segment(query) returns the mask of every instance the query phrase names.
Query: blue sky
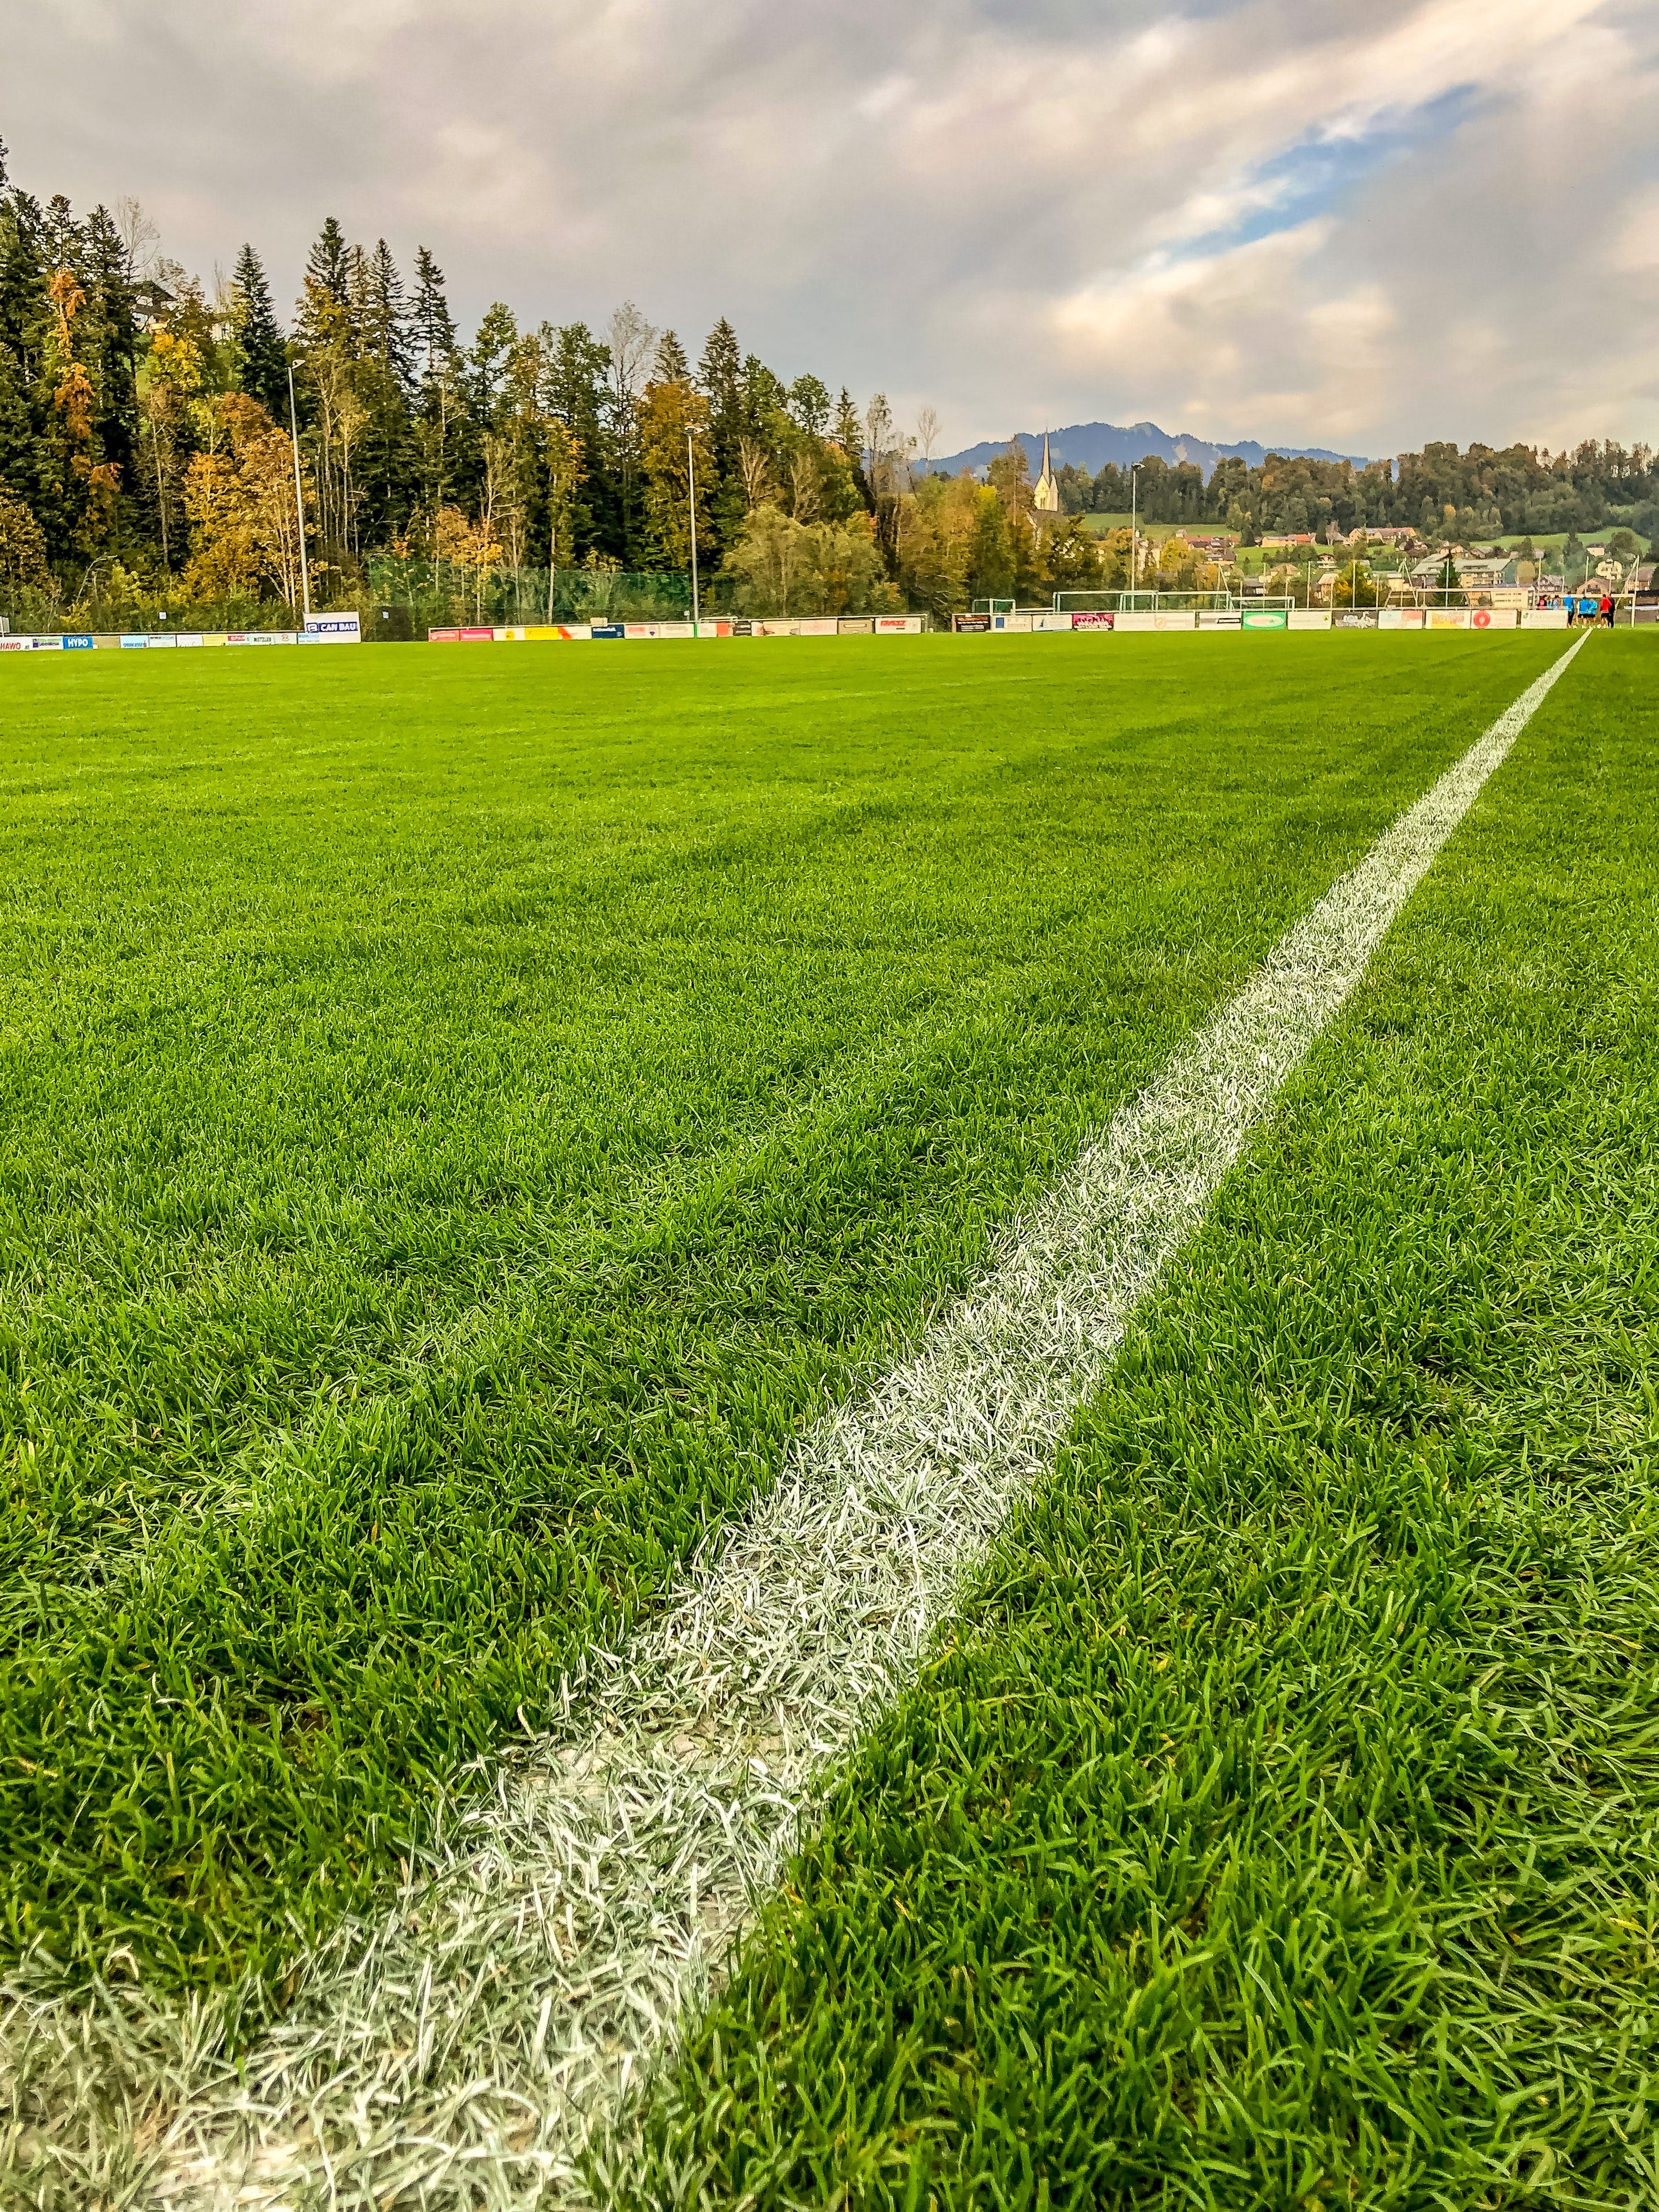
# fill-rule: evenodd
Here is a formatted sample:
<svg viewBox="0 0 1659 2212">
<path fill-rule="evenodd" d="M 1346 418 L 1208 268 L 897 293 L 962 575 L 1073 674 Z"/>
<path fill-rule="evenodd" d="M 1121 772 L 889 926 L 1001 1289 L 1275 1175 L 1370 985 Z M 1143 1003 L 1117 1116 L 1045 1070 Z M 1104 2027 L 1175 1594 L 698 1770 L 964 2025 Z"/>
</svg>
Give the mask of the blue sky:
<svg viewBox="0 0 1659 2212">
<path fill-rule="evenodd" d="M 161 224 L 165 249 L 208 277 L 252 237 L 287 295 L 323 215 L 409 258 L 418 242 L 435 250 L 467 319 L 500 296 L 530 320 L 604 319 L 625 296 L 696 348 L 718 313 L 779 370 L 888 392 L 902 422 L 935 406 L 945 449 L 1044 422 L 1156 419 L 1170 430 L 1387 453 L 1437 436 L 1563 442 L 1589 434 L 1659 439 L 1659 8 L 1644 0 L 312 0 L 228 10 L 204 0 L 37 0 L 9 23 L 1 127 L 19 180 L 80 203 L 134 193 Z"/>
</svg>

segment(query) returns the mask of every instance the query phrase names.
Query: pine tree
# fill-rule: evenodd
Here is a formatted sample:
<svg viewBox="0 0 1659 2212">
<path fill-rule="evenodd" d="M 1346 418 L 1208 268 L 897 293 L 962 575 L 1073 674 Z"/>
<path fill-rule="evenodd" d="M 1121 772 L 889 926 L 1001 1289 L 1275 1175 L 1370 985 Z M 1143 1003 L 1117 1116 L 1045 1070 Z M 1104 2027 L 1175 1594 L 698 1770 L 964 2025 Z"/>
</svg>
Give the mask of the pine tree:
<svg viewBox="0 0 1659 2212">
<path fill-rule="evenodd" d="M 359 318 L 361 357 L 356 372 L 356 389 L 367 416 L 361 436 L 360 475 L 366 502 L 364 520 L 371 543 L 382 544 L 407 525 L 418 490 L 411 400 L 414 382 L 413 350 L 407 300 L 396 259 L 383 237 L 365 260 L 359 278 L 362 298 Z"/>
<path fill-rule="evenodd" d="M 325 219 L 321 231 L 308 256 L 305 273 L 306 282 L 317 287 L 341 309 L 349 307 L 351 253 L 338 221 L 331 216 Z"/>
<path fill-rule="evenodd" d="M 349 352 L 353 344 L 352 252 L 335 217 L 327 218 L 307 258 L 294 329 L 295 349 L 301 358 Z"/>
<path fill-rule="evenodd" d="M 711 555 L 734 544 L 743 532 L 748 514 L 740 453 L 744 432 L 743 409 L 743 358 L 736 333 L 729 321 L 722 316 L 708 336 L 698 365 L 698 383 L 708 399 L 710 442 L 716 482 L 711 495 Z"/>
<path fill-rule="evenodd" d="M 287 355 L 283 332 L 276 317 L 269 283 L 260 257 L 251 243 L 242 245 L 234 266 L 233 281 L 236 301 L 235 334 L 238 354 L 238 381 L 240 388 L 264 406 L 274 420 L 281 423 L 288 415 Z"/>
<path fill-rule="evenodd" d="M 867 511 L 873 511 L 874 501 L 863 464 L 864 423 L 848 389 L 842 386 L 836 404 L 835 436 L 845 455 L 860 499 Z"/>
<path fill-rule="evenodd" d="M 39 408 L 41 352 L 50 306 L 46 289 L 46 267 L 40 247 L 40 211 L 37 203 L 19 189 L 0 203 L 0 483 L 32 508 L 37 505 L 43 449 Z"/>
<path fill-rule="evenodd" d="M 447 304 L 444 276 L 429 251 L 423 246 L 417 249 L 416 262 L 416 291 L 410 318 L 415 374 L 423 384 L 453 363 L 458 349 L 456 326 Z"/>
<path fill-rule="evenodd" d="M 620 476 L 610 426 L 607 386 L 609 350 L 583 322 L 555 328 L 543 326 L 543 408 L 580 445 L 583 474 L 579 496 L 571 497 L 560 550 L 561 563 L 572 566 L 592 551 L 621 558 L 624 551 Z"/>
<path fill-rule="evenodd" d="M 653 368 L 653 381 L 658 384 L 688 381 L 690 378 L 690 364 L 682 345 L 673 330 L 666 330 L 658 342 Z"/>
<path fill-rule="evenodd" d="M 116 471 L 116 483 L 123 487 L 131 483 L 137 427 L 137 370 L 140 343 L 136 301 L 125 246 L 109 212 L 100 205 L 88 217 L 82 234 L 82 252 L 86 290 L 84 357 L 94 386 L 94 441 L 99 459 Z"/>
<path fill-rule="evenodd" d="M 459 420 L 465 398 L 456 326 L 447 301 L 444 275 L 430 252 L 422 246 L 416 257 L 416 295 L 410 317 L 414 375 L 416 387 L 415 409 L 421 502 L 429 516 L 450 501 L 459 471 L 464 427 Z"/>
<path fill-rule="evenodd" d="M 410 389 L 413 380 L 413 354 L 409 309 L 404 283 L 395 258 L 384 238 L 379 239 L 367 270 L 363 338 L 364 349 L 403 389 Z"/>
<path fill-rule="evenodd" d="M 519 338 L 516 319 L 509 308 L 498 301 L 488 309 L 478 327 L 469 363 L 471 398 L 481 424 L 488 422 L 493 415 L 507 359 Z"/>
</svg>

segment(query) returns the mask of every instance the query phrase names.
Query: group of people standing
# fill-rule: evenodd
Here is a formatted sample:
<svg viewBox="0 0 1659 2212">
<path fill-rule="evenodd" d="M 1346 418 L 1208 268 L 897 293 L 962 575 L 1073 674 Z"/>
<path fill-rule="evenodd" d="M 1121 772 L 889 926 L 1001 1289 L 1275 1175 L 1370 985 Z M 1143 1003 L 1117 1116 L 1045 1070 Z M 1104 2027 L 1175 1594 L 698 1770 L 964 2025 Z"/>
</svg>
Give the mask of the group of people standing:
<svg viewBox="0 0 1659 2212">
<path fill-rule="evenodd" d="M 1568 595 L 1565 602 L 1568 611 L 1570 625 L 1600 621 L 1608 627 L 1613 627 L 1614 621 L 1614 600 L 1609 593 L 1604 590 L 1599 598 L 1588 594 L 1577 596 Z"/>
</svg>

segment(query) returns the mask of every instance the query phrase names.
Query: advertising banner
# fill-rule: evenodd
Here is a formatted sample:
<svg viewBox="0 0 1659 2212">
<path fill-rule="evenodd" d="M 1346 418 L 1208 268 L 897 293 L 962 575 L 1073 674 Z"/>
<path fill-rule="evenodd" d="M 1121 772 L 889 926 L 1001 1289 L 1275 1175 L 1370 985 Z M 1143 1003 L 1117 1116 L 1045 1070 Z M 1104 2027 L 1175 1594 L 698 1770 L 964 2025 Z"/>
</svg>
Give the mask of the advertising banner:
<svg viewBox="0 0 1659 2212">
<path fill-rule="evenodd" d="M 840 617 L 837 622 L 837 634 L 842 635 L 872 635 L 873 629 L 873 617 Z"/>
<path fill-rule="evenodd" d="M 357 644 L 362 642 L 360 615 L 355 611 L 346 612 L 329 612 L 306 616 L 304 622 L 304 635 L 307 642 L 337 644 Z"/>
<path fill-rule="evenodd" d="M 1018 632 L 1030 634 L 1033 618 L 1030 614 L 995 614 L 993 617 L 993 629 L 997 632 Z"/>
<path fill-rule="evenodd" d="M 1334 611 L 1331 620 L 1332 628 L 1348 629 L 1376 629 L 1379 625 L 1376 610 L 1350 610 Z"/>
<path fill-rule="evenodd" d="M 921 635 L 923 629 L 924 619 L 921 616 L 905 615 L 902 616 L 878 616 L 874 618 L 874 635 Z"/>
<path fill-rule="evenodd" d="M 1528 629 L 1565 629 L 1568 625 L 1568 615 L 1565 607 L 1531 609 L 1522 613 L 1520 619 L 1521 626 Z"/>
<path fill-rule="evenodd" d="M 590 629 L 590 637 L 594 640 L 623 640 L 626 635 L 625 626 L 621 623 L 593 623 Z"/>
<path fill-rule="evenodd" d="M 1384 629 L 1421 629 L 1425 625 L 1425 610 L 1419 607 L 1382 608 L 1379 612 L 1378 628 Z"/>
<path fill-rule="evenodd" d="M 150 642 L 149 637 L 143 634 L 123 634 L 118 640 L 121 649 L 131 649 L 147 648 Z"/>
<path fill-rule="evenodd" d="M 175 639 L 176 647 L 182 648 L 200 648 L 204 641 L 203 635 L 193 633 L 179 633 Z"/>
<path fill-rule="evenodd" d="M 1518 609 L 1508 607 L 1494 607 L 1491 609 L 1480 608 L 1472 611 L 1471 627 L 1478 629 L 1516 628 L 1518 621 Z"/>
<path fill-rule="evenodd" d="M 1113 612 L 1106 611 L 1080 611 L 1073 613 L 1070 618 L 1073 629 L 1113 629 L 1121 618 Z"/>
<path fill-rule="evenodd" d="M 1332 624 L 1332 617 L 1329 610 L 1291 609 L 1288 611 L 1287 628 L 1293 630 L 1328 630 Z"/>
<path fill-rule="evenodd" d="M 1237 611 L 1214 611 L 1199 610 L 1198 628 L 1202 631 L 1237 630 L 1241 628 L 1243 617 Z"/>
<path fill-rule="evenodd" d="M 957 633 L 988 633 L 991 629 L 993 618 L 989 613 L 958 613 L 952 616 L 952 630 Z"/>
<path fill-rule="evenodd" d="M 836 617 L 800 618 L 794 625 L 794 635 L 804 636 L 836 635 L 839 626 Z"/>
<path fill-rule="evenodd" d="M 63 650 L 94 650 L 94 641 L 93 634 L 65 634 L 63 638 Z"/>
<path fill-rule="evenodd" d="M 494 627 L 462 627 L 459 632 L 459 641 L 462 642 L 495 642 L 495 634 Z"/>
<path fill-rule="evenodd" d="M 1429 609 L 1428 613 L 1427 627 L 1432 629 L 1468 629 L 1470 625 L 1470 614 L 1468 609 Z"/>
<path fill-rule="evenodd" d="M 1117 612 L 1111 626 L 1119 631 L 1152 631 L 1156 627 L 1156 617 L 1152 611 L 1132 611 Z"/>
<path fill-rule="evenodd" d="M 1153 625 L 1158 631 L 1191 631 L 1197 628 L 1197 613 L 1195 610 L 1158 610 L 1153 615 Z"/>
<path fill-rule="evenodd" d="M 1244 610 L 1241 616 L 1241 629 L 1247 630 L 1285 629 L 1287 626 L 1287 611 L 1281 609 Z"/>
<path fill-rule="evenodd" d="M 629 639 L 691 639 L 693 633 L 690 621 L 683 622 L 653 622 L 623 624 L 624 633 Z"/>
<path fill-rule="evenodd" d="M 445 629 L 429 629 L 427 634 L 428 642 L 459 642 L 460 634 L 458 629 L 448 628 Z"/>
</svg>

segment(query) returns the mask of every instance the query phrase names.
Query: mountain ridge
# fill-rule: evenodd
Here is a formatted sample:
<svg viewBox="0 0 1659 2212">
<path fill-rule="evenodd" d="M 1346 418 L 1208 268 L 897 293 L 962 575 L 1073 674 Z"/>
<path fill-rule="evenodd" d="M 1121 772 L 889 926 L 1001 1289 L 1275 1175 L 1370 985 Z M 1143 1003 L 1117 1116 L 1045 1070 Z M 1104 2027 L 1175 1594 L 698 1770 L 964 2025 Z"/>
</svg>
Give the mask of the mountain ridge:
<svg viewBox="0 0 1659 2212">
<path fill-rule="evenodd" d="M 1265 446 L 1255 441 L 1213 441 L 1183 434 L 1170 434 L 1149 421 L 1126 427 L 1102 422 L 1078 424 L 1048 432 L 1052 459 L 1057 467 L 1067 462 L 1092 474 L 1109 461 L 1123 467 L 1149 457 L 1158 457 L 1172 466 L 1188 460 L 1203 468 L 1206 480 L 1221 458 L 1241 458 L 1252 466 L 1260 465 L 1268 453 L 1328 461 L 1350 460 L 1357 468 L 1365 465 L 1366 458 L 1315 447 Z M 955 474 L 963 469 L 982 470 L 1013 441 L 986 441 L 931 462 L 933 471 Z M 1034 477 L 1039 465 L 1043 433 L 1020 433 L 1017 441 L 1025 449 Z"/>
</svg>

